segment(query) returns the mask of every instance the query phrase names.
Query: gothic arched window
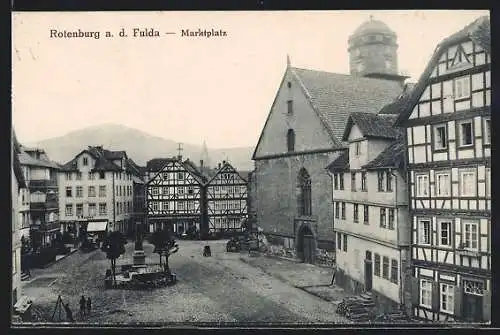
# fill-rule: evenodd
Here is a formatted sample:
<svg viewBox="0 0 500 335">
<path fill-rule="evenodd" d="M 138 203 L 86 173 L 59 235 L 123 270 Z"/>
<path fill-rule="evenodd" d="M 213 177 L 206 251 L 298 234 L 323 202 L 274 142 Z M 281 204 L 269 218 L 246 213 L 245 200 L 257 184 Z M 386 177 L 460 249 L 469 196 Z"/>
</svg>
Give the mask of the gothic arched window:
<svg viewBox="0 0 500 335">
<path fill-rule="evenodd" d="M 289 129 L 287 133 L 287 146 L 288 152 L 290 152 L 294 151 L 295 143 L 295 133 L 293 129 Z"/>
<path fill-rule="evenodd" d="M 306 169 L 303 168 L 299 171 L 297 183 L 297 188 L 298 214 L 302 216 L 308 216 L 312 215 L 312 209 L 311 186 L 311 179 L 309 174 Z"/>
</svg>

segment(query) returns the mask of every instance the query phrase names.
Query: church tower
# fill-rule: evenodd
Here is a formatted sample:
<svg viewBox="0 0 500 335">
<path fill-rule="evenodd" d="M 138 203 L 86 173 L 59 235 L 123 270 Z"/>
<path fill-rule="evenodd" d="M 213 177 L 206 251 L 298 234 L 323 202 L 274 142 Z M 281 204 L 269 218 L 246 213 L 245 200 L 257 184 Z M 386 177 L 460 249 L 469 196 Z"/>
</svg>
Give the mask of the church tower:
<svg viewBox="0 0 500 335">
<path fill-rule="evenodd" d="M 399 75 L 397 51 L 398 47 L 397 40 L 397 36 L 384 22 L 373 19 L 372 15 L 369 20 L 362 23 L 348 39 L 348 49 L 350 60 L 350 74 L 353 75 L 390 79 L 401 80 L 404 79 Z"/>
</svg>

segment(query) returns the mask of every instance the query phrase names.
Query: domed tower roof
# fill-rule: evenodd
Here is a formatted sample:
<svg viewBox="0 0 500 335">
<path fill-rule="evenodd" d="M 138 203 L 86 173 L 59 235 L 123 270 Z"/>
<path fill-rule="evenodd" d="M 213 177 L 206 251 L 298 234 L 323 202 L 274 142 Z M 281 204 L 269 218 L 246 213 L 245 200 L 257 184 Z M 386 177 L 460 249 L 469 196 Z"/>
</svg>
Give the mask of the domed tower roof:
<svg viewBox="0 0 500 335">
<path fill-rule="evenodd" d="M 351 38 L 369 34 L 384 34 L 395 35 L 395 32 L 390 29 L 385 23 L 379 20 L 373 19 L 372 15 L 369 20 L 362 23 L 354 32 L 351 36 Z"/>
</svg>

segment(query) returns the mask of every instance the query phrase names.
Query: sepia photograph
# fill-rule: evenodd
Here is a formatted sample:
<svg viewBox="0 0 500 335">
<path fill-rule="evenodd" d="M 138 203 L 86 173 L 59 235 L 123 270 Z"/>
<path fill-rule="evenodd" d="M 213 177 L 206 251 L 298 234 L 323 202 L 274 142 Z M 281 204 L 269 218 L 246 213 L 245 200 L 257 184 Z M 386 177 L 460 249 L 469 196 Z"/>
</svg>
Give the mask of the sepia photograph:
<svg viewBox="0 0 500 335">
<path fill-rule="evenodd" d="M 12 46 L 11 214 L 12 242 L 11 328 L 90 327 L 312 327 L 366 327 L 371 325 L 483 327 L 491 324 L 492 265 L 491 224 L 491 61 L 490 12 L 486 10 L 302 10 L 294 11 L 219 11 L 11 12 Z"/>
</svg>

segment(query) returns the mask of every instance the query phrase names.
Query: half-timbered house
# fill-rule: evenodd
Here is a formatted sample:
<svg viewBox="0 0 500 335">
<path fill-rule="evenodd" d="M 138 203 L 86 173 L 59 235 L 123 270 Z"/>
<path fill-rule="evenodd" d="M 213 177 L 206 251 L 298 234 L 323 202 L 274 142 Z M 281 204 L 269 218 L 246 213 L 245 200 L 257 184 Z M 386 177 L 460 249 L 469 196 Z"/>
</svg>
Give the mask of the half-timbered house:
<svg viewBox="0 0 500 335">
<path fill-rule="evenodd" d="M 188 229 L 191 225 L 195 225 L 199 232 L 203 219 L 203 210 L 202 206 L 204 178 L 195 165 L 188 160 L 182 161 L 181 157 L 175 158 L 158 158 L 148 161 L 146 166 L 148 178 L 146 185 L 146 203 L 148 232 L 151 233 L 159 229 L 169 229 L 176 234 L 181 234 Z"/>
<path fill-rule="evenodd" d="M 402 95 L 395 102 L 383 109 L 384 113 L 375 114 L 369 113 L 353 113 L 349 116 L 342 140 L 349 142 L 349 148 L 337 159 L 330 164 L 328 168 L 332 176 L 333 204 L 335 223 L 334 229 L 337 239 L 336 262 L 339 269 L 335 278 L 338 285 L 355 292 L 366 291 L 371 293 L 385 310 L 394 310 L 404 303 L 404 286 L 405 282 L 402 272 L 409 260 L 409 232 L 406 184 L 404 166 L 404 142 L 402 130 L 392 126 L 398 114 L 408 95 Z"/>
<path fill-rule="evenodd" d="M 411 264 L 414 277 L 412 283 L 413 309 L 415 316 L 430 320 L 489 321 L 491 317 L 490 305 L 492 288 L 491 275 L 491 168 L 491 121 L 490 117 L 491 83 L 490 25 L 488 17 L 482 17 L 442 41 L 437 47 L 418 83 L 406 109 L 396 123 L 406 127 L 407 153 L 412 231 Z"/>
<path fill-rule="evenodd" d="M 206 185 L 206 201 L 210 234 L 221 234 L 234 232 L 238 232 L 242 230 L 242 224 L 247 217 L 247 182 L 229 162 L 223 161 L 216 173 Z"/>
</svg>

